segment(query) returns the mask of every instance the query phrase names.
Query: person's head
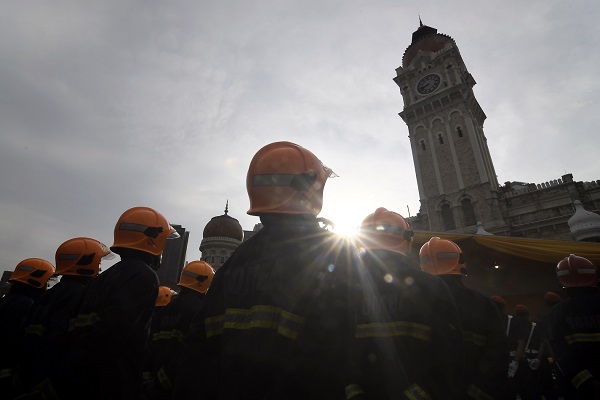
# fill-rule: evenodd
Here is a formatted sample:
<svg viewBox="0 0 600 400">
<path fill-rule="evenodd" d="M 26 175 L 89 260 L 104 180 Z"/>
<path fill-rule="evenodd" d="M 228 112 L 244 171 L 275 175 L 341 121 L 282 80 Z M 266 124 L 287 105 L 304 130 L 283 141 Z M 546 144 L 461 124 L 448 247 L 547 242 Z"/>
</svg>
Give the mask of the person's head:
<svg viewBox="0 0 600 400">
<path fill-rule="evenodd" d="M 530 314 L 530 312 L 527 306 L 522 304 L 517 304 L 515 307 L 515 314 L 519 317 L 524 319 L 528 319 Z"/>
<path fill-rule="evenodd" d="M 358 237 L 359 243 L 359 247 L 366 250 L 386 250 L 402 254 L 406 256 L 410 253 L 414 234 L 405 218 L 401 215 L 393 211 L 389 211 L 385 208 L 379 207 L 365 218 L 360 225 Z"/>
<path fill-rule="evenodd" d="M 433 237 L 420 248 L 420 265 L 422 270 L 433 275 L 466 275 L 466 265 L 464 256 L 459 246 L 452 241 L 437 237 Z"/>
<path fill-rule="evenodd" d="M 207 262 L 198 260 L 200 261 L 192 261 L 185 266 L 182 272 L 178 285 L 182 287 L 190 289 L 203 294 L 207 292 L 210 286 L 215 273 L 214 269 Z"/>
<path fill-rule="evenodd" d="M 170 303 L 172 299 L 173 295 L 173 292 L 169 287 L 165 286 L 160 286 L 159 288 L 157 297 L 155 305 L 157 307 L 163 307 Z"/>
<path fill-rule="evenodd" d="M 503 313 L 505 312 L 506 306 L 506 302 L 504 298 L 500 297 L 501 296 L 493 295 L 495 296 L 491 296 L 490 298 L 496 306 L 500 312 L 501 311 Z"/>
<path fill-rule="evenodd" d="M 179 236 L 176 230 L 169 224 L 164 216 L 153 209 L 148 207 L 134 207 L 124 212 L 116 223 L 114 231 L 114 242 L 110 249 L 122 257 L 125 255 L 130 256 L 131 254 L 140 253 L 150 256 L 152 268 L 158 268 L 160 262 L 160 258 L 166 244 L 167 239 L 179 238 Z"/>
<path fill-rule="evenodd" d="M 598 287 L 598 268 L 592 262 L 585 258 L 572 254 L 562 260 L 557 264 L 556 271 L 557 277 L 563 288 L 567 289 L 571 288 L 594 287 Z"/>
<path fill-rule="evenodd" d="M 557 304 L 562 300 L 560 296 L 554 292 L 549 291 L 544 294 L 544 301 L 546 306 L 550 308 Z"/>
<path fill-rule="evenodd" d="M 310 151 L 296 144 L 289 142 L 275 142 L 265 146 L 258 151 L 252 159 L 248 170 L 246 184 L 250 202 L 248 214 L 260 216 L 264 214 L 299 214 L 318 215 L 322 209 L 324 187 L 327 179 L 334 175 L 332 170 L 323 165 L 319 159 Z"/>
<path fill-rule="evenodd" d="M 8 281 L 12 283 L 19 282 L 34 288 L 45 290 L 47 287 L 47 283 L 50 277 L 54 274 L 55 270 L 54 266 L 48 261 L 38 258 L 27 258 L 19 263 L 15 268 Z"/>
<path fill-rule="evenodd" d="M 56 270 L 55 275 L 67 275 L 92 277 L 98 275 L 100 271 L 100 264 L 102 260 L 106 260 L 114 258 L 114 253 L 112 253 L 106 245 L 94 239 L 85 237 L 78 237 L 66 241 L 59 246 L 55 253 Z"/>
</svg>

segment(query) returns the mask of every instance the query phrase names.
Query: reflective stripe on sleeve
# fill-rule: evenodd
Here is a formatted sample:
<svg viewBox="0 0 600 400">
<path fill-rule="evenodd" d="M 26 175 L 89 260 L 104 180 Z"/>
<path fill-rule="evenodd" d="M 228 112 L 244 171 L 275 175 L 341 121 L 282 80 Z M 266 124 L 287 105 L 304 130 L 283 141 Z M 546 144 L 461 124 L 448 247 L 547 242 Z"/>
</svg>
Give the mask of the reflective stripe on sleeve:
<svg viewBox="0 0 600 400">
<path fill-rule="evenodd" d="M 405 336 L 427 341 L 431 341 L 432 337 L 432 327 L 412 322 L 400 321 L 395 321 L 388 323 L 376 323 L 362 324 L 358 325 L 356 329 L 355 338 L 384 337 Z"/>
<path fill-rule="evenodd" d="M 6 368 L 1 370 L 0 371 L 0 379 L 9 378 L 7 377 L 12 377 L 13 373 L 13 369 L 11 368 Z"/>
<path fill-rule="evenodd" d="M 300 329 L 304 322 L 305 318 L 289 312 L 277 307 L 261 305 L 257 305 L 247 309 L 237 309 L 229 308 L 225 310 L 225 314 L 212 317 L 206 318 L 205 322 L 206 328 L 206 336 L 209 337 L 221 334 L 224 329 L 246 330 L 259 328 L 275 330 L 279 334 L 294 340 L 297 339 Z"/>
<path fill-rule="evenodd" d="M 493 400 L 493 397 L 492 397 L 479 388 L 472 384 L 470 384 L 467 391 L 468 396 L 474 399 L 479 400 Z"/>
<path fill-rule="evenodd" d="M 88 314 L 79 314 L 74 318 L 70 320 L 69 332 L 77 328 L 83 328 L 92 326 L 96 324 L 100 319 L 99 315 L 96 313 L 92 313 Z"/>
<path fill-rule="evenodd" d="M 159 382 L 163 388 L 167 390 L 171 390 L 172 388 L 172 384 L 170 380 L 163 367 L 162 367 L 158 370 L 157 375 L 157 377 Z"/>
<path fill-rule="evenodd" d="M 152 340 L 154 341 L 165 340 L 176 339 L 178 342 L 182 342 L 184 338 L 184 334 L 179 330 L 172 330 L 170 331 L 163 331 L 157 332 L 152 335 Z"/>
<path fill-rule="evenodd" d="M 44 335 L 46 331 L 46 327 L 40 324 L 30 324 L 25 330 L 25 335 L 29 335 L 42 336 Z"/>
<path fill-rule="evenodd" d="M 574 333 L 576 334 L 569 335 L 565 337 L 566 343 L 571 344 L 579 342 L 599 342 L 600 340 L 600 333 Z"/>
<path fill-rule="evenodd" d="M 404 391 L 404 393 L 409 399 L 414 400 L 431 400 L 431 398 L 420 386 L 416 384 L 412 384 L 409 388 Z"/>
<path fill-rule="evenodd" d="M 485 336 L 469 331 L 464 331 L 463 334 L 463 339 L 465 343 L 470 343 L 476 346 L 484 347 L 485 346 L 487 341 Z"/>
<path fill-rule="evenodd" d="M 571 379 L 571 383 L 578 389 L 584 382 L 591 378 L 593 378 L 593 375 L 586 369 L 581 371 L 577 374 Z"/>
<path fill-rule="evenodd" d="M 351 384 L 347 386 L 346 385 L 345 391 L 346 395 L 346 399 L 349 400 L 356 396 L 363 394 L 364 394 L 364 392 L 360 386 L 356 384 Z"/>
<path fill-rule="evenodd" d="M 51 380 L 45 379 L 35 386 L 33 389 L 34 392 L 39 392 L 44 400 L 61 400 L 60 396 L 59 396 L 54 387 Z"/>
</svg>

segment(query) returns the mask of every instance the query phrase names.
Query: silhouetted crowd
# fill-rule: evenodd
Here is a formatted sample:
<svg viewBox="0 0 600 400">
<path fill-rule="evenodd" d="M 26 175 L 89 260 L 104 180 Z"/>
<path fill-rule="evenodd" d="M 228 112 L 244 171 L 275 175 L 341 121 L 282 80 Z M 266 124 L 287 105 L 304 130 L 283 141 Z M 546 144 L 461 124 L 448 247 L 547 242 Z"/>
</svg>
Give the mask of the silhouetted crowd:
<svg viewBox="0 0 600 400">
<path fill-rule="evenodd" d="M 487 296 L 466 286 L 467 261 L 458 244 L 434 236 L 419 249 L 420 269 L 409 263 L 414 235 L 406 218 L 381 206 L 364 218 L 354 241 L 329 231 L 320 217 L 326 180 L 334 173 L 310 151 L 291 142 L 274 142 L 258 150 L 250 164 L 246 180 L 250 204 L 248 214 L 259 216 L 264 228 L 239 246 L 217 273 L 205 260 L 186 263 L 176 290 L 160 285 L 156 273 L 167 240 L 178 236 L 162 214 L 149 207 L 134 207 L 122 213 L 115 226 L 111 249 L 93 238 L 76 237 L 58 246 L 54 263 L 31 257 L 19 263 L 10 277 L 10 290 L 0 301 L 0 399 L 129 399 L 326 400 L 399 399 L 421 400 L 442 399 L 600 399 L 600 313 L 599 268 L 585 258 L 567 254 L 556 266 L 557 279 L 564 289 L 563 295 L 546 292 L 544 313 L 533 317 L 527 305 L 519 304 L 511 311 L 501 296 Z M 121 260 L 101 273 L 100 263 L 116 254 Z M 47 290 L 51 276 L 60 276 L 60 281 Z"/>
</svg>

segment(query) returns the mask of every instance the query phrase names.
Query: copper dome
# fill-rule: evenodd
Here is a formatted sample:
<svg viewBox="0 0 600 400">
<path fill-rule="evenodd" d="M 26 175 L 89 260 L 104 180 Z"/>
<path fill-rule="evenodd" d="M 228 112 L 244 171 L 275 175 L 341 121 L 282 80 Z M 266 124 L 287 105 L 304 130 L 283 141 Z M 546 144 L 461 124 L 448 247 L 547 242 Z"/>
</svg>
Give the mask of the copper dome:
<svg viewBox="0 0 600 400">
<path fill-rule="evenodd" d="M 203 234 L 203 238 L 214 237 L 225 237 L 235 239 L 241 241 L 243 240 L 243 230 L 238 220 L 227 215 L 229 209 L 226 207 L 224 215 L 213 217 L 204 228 Z"/>
<path fill-rule="evenodd" d="M 405 51 L 402 61 L 402 67 L 407 68 L 419 51 L 428 52 L 436 52 L 444 48 L 447 43 L 454 43 L 454 39 L 447 35 L 437 33 L 437 29 L 424 25 L 421 23 L 419 28 L 413 33 L 412 42 Z"/>
</svg>

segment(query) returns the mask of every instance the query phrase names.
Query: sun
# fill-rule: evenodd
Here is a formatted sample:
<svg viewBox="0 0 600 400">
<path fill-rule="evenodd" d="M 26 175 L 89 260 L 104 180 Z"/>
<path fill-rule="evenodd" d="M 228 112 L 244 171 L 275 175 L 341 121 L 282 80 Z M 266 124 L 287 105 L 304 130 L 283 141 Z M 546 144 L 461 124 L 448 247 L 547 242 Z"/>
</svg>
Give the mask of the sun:
<svg viewBox="0 0 600 400">
<path fill-rule="evenodd" d="M 350 210 L 345 211 L 340 209 L 322 213 L 318 216 L 325 218 L 331 222 L 333 226 L 329 226 L 328 229 L 343 237 L 352 238 L 356 236 L 363 217 L 362 215 L 357 215 Z"/>
</svg>

